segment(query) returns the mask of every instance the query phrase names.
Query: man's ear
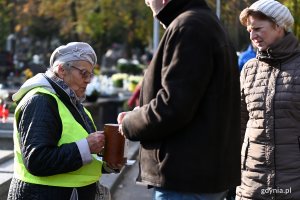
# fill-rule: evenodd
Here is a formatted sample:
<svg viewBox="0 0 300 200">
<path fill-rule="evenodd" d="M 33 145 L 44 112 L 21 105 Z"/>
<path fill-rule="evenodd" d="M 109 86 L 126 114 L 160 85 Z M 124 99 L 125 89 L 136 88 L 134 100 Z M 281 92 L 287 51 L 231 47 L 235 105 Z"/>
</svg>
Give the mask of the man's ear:
<svg viewBox="0 0 300 200">
<path fill-rule="evenodd" d="M 165 5 L 170 1 L 168 0 L 163 0 L 162 4 L 163 2 L 163 5 Z"/>
</svg>

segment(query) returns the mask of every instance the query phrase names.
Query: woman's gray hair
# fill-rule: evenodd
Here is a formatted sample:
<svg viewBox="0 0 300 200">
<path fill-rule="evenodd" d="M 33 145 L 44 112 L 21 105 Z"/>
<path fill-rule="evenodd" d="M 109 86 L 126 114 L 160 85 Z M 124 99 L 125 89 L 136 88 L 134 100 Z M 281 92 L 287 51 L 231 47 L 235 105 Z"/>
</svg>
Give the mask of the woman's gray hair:
<svg viewBox="0 0 300 200">
<path fill-rule="evenodd" d="M 62 62 L 56 65 L 50 66 L 49 70 L 53 72 L 57 72 L 58 70 L 58 68 L 59 64 L 63 66 L 62 67 L 66 70 L 69 71 L 71 70 L 71 66 L 73 66 L 78 62 L 76 61 L 69 61 L 67 62 Z"/>
</svg>

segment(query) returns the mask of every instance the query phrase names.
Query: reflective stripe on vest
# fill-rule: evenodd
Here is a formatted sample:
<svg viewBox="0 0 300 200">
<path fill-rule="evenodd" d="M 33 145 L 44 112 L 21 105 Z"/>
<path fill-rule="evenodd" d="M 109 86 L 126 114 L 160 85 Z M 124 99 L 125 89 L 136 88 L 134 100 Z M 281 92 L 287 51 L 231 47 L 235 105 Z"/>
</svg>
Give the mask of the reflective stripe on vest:
<svg viewBox="0 0 300 200">
<path fill-rule="evenodd" d="M 87 137 L 88 135 L 87 131 L 76 121 L 70 112 L 60 99 L 54 94 L 42 88 L 34 88 L 25 95 L 20 102 L 17 107 L 15 112 L 14 131 L 14 176 L 19 179 L 25 182 L 43 185 L 55 186 L 68 187 L 80 187 L 88 185 L 94 183 L 99 180 L 101 176 L 102 162 L 96 159 L 96 155 L 92 154 L 93 158 L 92 162 L 83 166 L 78 170 L 66 173 L 48 176 L 41 176 L 41 177 L 32 175 L 25 167 L 22 158 L 19 142 L 19 134 L 16 125 L 16 120 L 18 117 L 20 110 L 20 106 L 23 105 L 26 100 L 27 99 L 36 93 L 44 93 L 53 96 L 56 100 L 58 107 L 59 114 L 62 122 L 62 131 L 61 138 L 59 141 L 58 146 L 62 145 L 62 144 L 75 142 Z M 92 120 L 90 113 L 85 109 L 86 112 Z"/>
</svg>

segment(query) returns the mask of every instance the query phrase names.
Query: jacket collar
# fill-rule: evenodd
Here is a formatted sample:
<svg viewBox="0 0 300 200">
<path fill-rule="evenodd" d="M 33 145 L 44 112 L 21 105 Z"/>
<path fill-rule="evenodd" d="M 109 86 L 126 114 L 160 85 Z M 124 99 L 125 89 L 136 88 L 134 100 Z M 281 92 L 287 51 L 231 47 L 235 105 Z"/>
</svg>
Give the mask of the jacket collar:
<svg viewBox="0 0 300 200">
<path fill-rule="evenodd" d="M 191 8 L 200 7 L 204 7 L 208 9 L 208 7 L 205 1 L 206 0 L 171 0 L 156 16 L 159 21 L 167 27 L 168 27 L 175 18 L 182 13 L 187 10 Z"/>
<path fill-rule="evenodd" d="M 297 38 L 291 33 L 287 33 L 284 37 L 273 44 L 265 51 L 258 51 L 258 53 L 257 58 L 262 61 L 269 63 L 281 63 L 285 61 L 296 54 L 300 52 L 300 47 Z"/>
</svg>

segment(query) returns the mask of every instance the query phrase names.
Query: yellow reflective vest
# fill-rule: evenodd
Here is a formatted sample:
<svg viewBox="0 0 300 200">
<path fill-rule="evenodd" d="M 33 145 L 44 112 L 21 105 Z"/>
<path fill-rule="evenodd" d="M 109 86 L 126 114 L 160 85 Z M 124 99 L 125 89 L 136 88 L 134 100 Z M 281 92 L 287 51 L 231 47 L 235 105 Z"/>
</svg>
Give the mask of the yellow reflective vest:
<svg viewBox="0 0 300 200">
<path fill-rule="evenodd" d="M 75 142 L 87 137 L 88 135 L 87 131 L 75 120 L 71 113 L 68 109 L 58 97 L 54 94 L 50 92 L 45 89 L 37 87 L 31 90 L 24 96 L 18 105 L 15 112 L 14 131 L 14 165 L 14 176 L 19 179 L 25 182 L 36 184 L 53 186 L 70 187 L 80 187 L 88 185 L 94 183 L 99 180 L 101 176 L 102 162 L 96 159 L 96 155 L 92 154 L 93 158 L 92 162 L 83 166 L 77 170 L 66 173 L 48 176 L 37 176 L 33 175 L 28 171 L 24 165 L 22 158 L 20 147 L 19 135 L 18 130 L 16 126 L 16 122 L 18 118 L 20 112 L 20 108 L 29 97 L 36 93 L 44 93 L 53 96 L 56 100 L 58 107 L 59 114 L 62 121 L 62 132 L 61 137 L 57 145 L 59 146 L 66 143 L 70 143 Z M 92 118 L 89 112 L 85 108 L 85 111 L 92 120 Z"/>
</svg>

